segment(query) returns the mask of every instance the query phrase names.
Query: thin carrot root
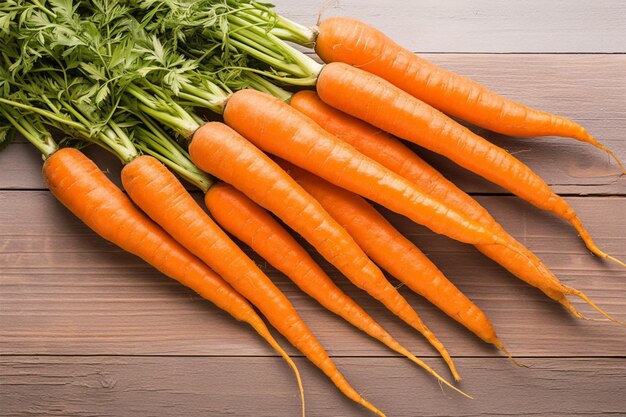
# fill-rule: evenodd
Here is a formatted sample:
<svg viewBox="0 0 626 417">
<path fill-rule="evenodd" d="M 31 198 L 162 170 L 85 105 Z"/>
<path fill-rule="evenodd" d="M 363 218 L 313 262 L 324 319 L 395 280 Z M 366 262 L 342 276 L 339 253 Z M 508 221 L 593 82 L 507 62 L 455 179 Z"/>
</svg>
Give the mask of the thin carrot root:
<svg viewBox="0 0 626 417">
<path fill-rule="evenodd" d="M 626 174 L 626 170 L 623 164 L 615 154 L 615 153 L 603 145 L 585 130 L 584 131 L 584 136 L 575 138 L 581 141 L 589 143 L 607 153 L 618 165 L 622 172 L 622 174 Z"/>
<path fill-rule="evenodd" d="M 601 308 L 592 301 L 582 292 L 573 288 L 563 285 L 563 289 L 565 294 L 576 296 L 580 298 L 610 321 L 623 326 L 626 326 L 626 322 L 621 321 L 616 319 L 607 313 Z"/>
<path fill-rule="evenodd" d="M 352 389 L 346 391 L 342 391 L 345 395 L 353 401 L 361 405 L 367 409 L 371 411 L 380 417 L 387 417 L 384 413 L 372 404 L 359 395 L 357 392 Z M 340 374 L 338 378 L 331 378 L 336 386 L 344 386 L 348 383 Z"/>
<path fill-rule="evenodd" d="M 419 319 L 417 323 L 408 323 L 425 337 L 428 341 L 440 354 L 448 366 L 452 375 L 457 383 L 462 380 L 457 371 L 452 359 L 444 345 L 443 345 L 429 328 Z"/>
<path fill-rule="evenodd" d="M 253 326 L 258 333 L 262 337 L 274 348 L 277 353 L 279 353 L 292 369 L 296 377 L 301 399 L 301 403 L 302 417 L 306 417 L 305 408 L 305 402 L 303 385 L 299 371 L 294 363 L 288 354 L 287 354 L 273 337 L 267 328 L 263 324 L 263 327 L 257 326 L 253 324 Z"/>
<path fill-rule="evenodd" d="M 613 261 L 626 269 L 626 263 L 612 256 L 607 254 L 599 249 L 587 231 L 582 224 L 581 220 L 575 215 L 569 219 L 570 224 L 577 230 L 580 236 L 583 240 L 588 249 L 595 255 L 601 258 Z"/>
<path fill-rule="evenodd" d="M 494 342 L 491 342 L 503 353 L 504 353 L 513 364 L 519 367 L 526 368 L 530 368 L 530 366 L 522 363 L 518 361 L 514 358 L 513 357 L 504 346 L 500 340 L 496 338 Z"/>
<path fill-rule="evenodd" d="M 393 350 L 401 354 L 406 357 L 414 363 L 424 369 L 428 373 L 437 379 L 438 381 L 467 398 L 473 399 L 473 397 L 459 389 L 454 386 L 441 376 L 424 362 L 412 354 L 407 350 L 400 346 L 390 346 Z"/>
<path fill-rule="evenodd" d="M 582 320 L 588 320 L 590 319 L 586 317 L 575 308 L 567 298 L 563 294 L 557 301 L 571 314 L 576 318 Z"/>
</svg>

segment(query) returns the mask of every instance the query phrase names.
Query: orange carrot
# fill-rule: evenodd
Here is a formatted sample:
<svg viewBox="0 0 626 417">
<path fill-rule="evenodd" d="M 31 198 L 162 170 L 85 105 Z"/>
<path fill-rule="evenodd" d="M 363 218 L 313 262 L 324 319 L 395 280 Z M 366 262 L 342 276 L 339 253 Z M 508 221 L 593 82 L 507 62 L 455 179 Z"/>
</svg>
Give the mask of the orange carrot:
<svg viewBox="0 0 626 417">
<path fill-rule="evenodd" d="M 355 66 L 385 79 L 413 96 L 450 115 L 499 133 L 515 136 L 556 136 L 569 137 L 592 145 L 608 153 L 619 165 L 622 171 L 626 174 L 625 168 L 613 152 L 600 143 L 580 125 L 570 119 L 534 109 L 501 96 L 475 81 L 439 67 L 400 46 L 381 32 L 358 20 L 340 17 L 328 19 L 320 24 L 315 49 L 319 56 L 326 62 L 343 62 Z"/>
<path fill-rule="evenodd" d="M 291 98 L 291 105 L 315 121 L 331 133 L 355 147 L 359 151 L 421 187 L 431 195 L 463 213 L 470 218 L 500 234 L 526 255 L 525 258 L 503 246 L 493 245 L 476 245 L 479 250 L 525 282 L 539 289 L 551 298 L 559 302 L 577 317 L 582 318 L 581 314 L 573 307 L 565 295 L 575 295 L 589 302 L 588 298 L 581 292 L 560 283 L 557 277 L 529 250 L 507 233 L 479 203 L 460 189 L 401 142 L 390 135 L 360 120 L 341 112 L 322 102 L 314 91 L 300 91 Z M 590 304 L 608 318 L 613 319 L 591 302 Z"/>
<path fill-rule="evenodd" d="M 341 290 L 315 262 L 307 252 L 270 214 L 239 191 L 224 182 L 211 187 L 205 196 L 206 205 L 211 214 L 224 229 L 245 243 L 277 269 L 287 276 L 302 290 L 330 311 L 343 318 L 348 322 L 423 368 L 442 382 L 452 388 L 457 390 L 419 359 L 402 346 L 381 326 L 352 299 Z"/>
<path fill-rule="evenodd" d="M 381 302 L 391 311 L 425 336 L 440 353 L 448 365 L 455 378 L 459 378 L 448 352 L 421 320 L 419 316 L 408 303 L 388 281 L 378 267 L 371 261 L 343 228 L 322 208 L 318 202 L 305 191 L 271 159 L 242 136 L 224 124 L 214 122 L 206 124 L 196 132 L 189 148 L 191 159 L 198 167 L 232 185 L 258 204 L 277 215 L 286 224 L 301 235 L 354 284 Z"/>
<path fill-rule="evenodd" d="M 226 123 L 247 139 L 266 152 L 276 155 L 335 184 L 374 201 L 423 225 L 436 232 L 466 243 L 486 243 L 507 244 L 502 239 L 461 214 L 429 196 L 413 184 L 357 151 L 351 146 L 331 135 L 314 122 L 282 101 L 266 94 L 252 90 L 242 90 L 233 94 L 227 104 L 224 114 Z"/>
<path fill-rule="evenodd" d="M 348 191 L 333 185 L 314 175 L 283 161 L 278 161 L 279 165 L 289 173 L 303 188 L 319 201 L 322 206 L 345 228 L 371 259 L 418 294 L 422 295 L 447 314 L 465 326 L 484 341 L 504 350 L 503 346 L 497 336 L 491 323 L 484 313 L 455 286 L 442 273 L 418 248 L 391 225 L 387 220 L 362 198 Z"/>
<path fill-rule="evenodd" d="M 52 194 L 75 215 L 99 235 L 123 249 L 141 258 L 164 274 L 185 285 L 230 314 L 236 319 L 248 323 L 286 360 L 296 375 L 302 398 L 302 411 L 304 415 L 304 396 L 299 373 L 294 363 L 274 339 L 262 320 L 246 300 L 219 276 L 179 244 L 134 206 L 128 197 L 103 174 L 94 163 L 76 149 L 66 148 L 53 153 L 45 162 L 43 168 L 43 176 Z"/>
<path fill-rule="evenodd" d="M 551 212 L 572 224 L 590 250 L 599 257 L 610 259 L 625 267 L 626 264 L 603 252 L 597 247 L 575 212 L 564 199 L 554 193 L 546 183 L 528 167 L 510 154 L 467 129 L 442 113 L 408 94 L 377 76 L 342 63 L 333 63 L 325 66 L 320 75 L 317 85 L 318 94 L 322 100 L 333 107 L 369 123 L 400 138 L 410 141 L 449 158 L 461 166 L 499 185 L 538 207 Z M 343 91 L 352 91 L 349 95 Z"/>
<path fill-rule="evenodd" d="M 325 373 L 346 396 L 382 417 L 383 413 L 361 397 L 348 383 L 286 297 L 272 282 L 211 219 L 200 207 L 177 179 L 160 161 L 148 156 L 140 156 L 125 166 L 122 171 L 122 180 L 124 187 L 133 201 L 157 223 L 163 227 L 170 235 L 217 272 L 241 294 L 260 310 L 273 326 L 309 359 Z M 224 161 L 230 166 L 235 161 Z"/>
</svg>

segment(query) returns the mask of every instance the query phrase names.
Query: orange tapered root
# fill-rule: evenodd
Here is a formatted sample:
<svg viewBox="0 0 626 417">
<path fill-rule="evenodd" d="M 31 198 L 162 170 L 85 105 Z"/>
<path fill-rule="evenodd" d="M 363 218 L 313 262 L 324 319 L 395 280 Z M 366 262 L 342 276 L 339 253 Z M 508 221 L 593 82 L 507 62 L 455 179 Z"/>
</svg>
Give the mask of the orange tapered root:
<svg viewBox="0 0 626 417">
<path fill-rule="evenodd" d="M 615 262 L 621 266 L 626 268 L 626 264 L 620 260 L 606 253 L 599 249 L 582 223 L 578 216 L 574 215 L 569 221 L 572 225 L 578 232 L 581 238 L 589 250 L 595 255 L 603 259 L 606 259 Z"/>
<path fill-rule="evenodd" d="M 96 233 L 130 253 L 136 255 L 167 276 L 190 288 L 209 301 L 230 314 L 236 319 L 249 324 L 283 357 L 295 373 L 302 398 L 302 406 L 304 407 L 303 389 L 299 373 L 294 363 L 271 335 L 265 324 L 247 301 L 217 274 L 176 241 L 135 206 L 128 196 L 121 191 L 94 163 L 78 150 L 70 148 L 65 148 L 58 151 L 46 160 L 43 167 L 43 176 L 52 194 L 73 213 Z M 151 157 L 141 157 L 128 164 L 140 164 Z"/>
<path fill-rule="evenodd" d="M 381 78 L 351 66 L 339 63 L 333 63 L 325 66 L 320 75 L 317 85 L 318 94 L 324 102 L 334 107 L 396 136 L 419 145 L 444 156 L 461 166 L 510 191 L 519 197 L 544 210 L 551 212 L 568 221 L 575 215 L 574 211 L 565 200 L 553 192 L 549 185 L 527 166 L 506 151 L 476 134 L 441 112 L 431 107 Z M 349 97 L 340 92 L 348 90 L 352 92 Z"/>
<path fill-rule="evenodd" d="M 320 24 L 315 50 L 325 62 L 343 62 L 377 75 L 416 98 L 447 114 L 490 130 L 511 136 L 533 137 L 542 136 L 556 136 L 572 138 L 592 145 L 606 152 L 616 160 L 622 171 L 626 173 L 622 164 L 614 154 L 594 138 L 579 124 L 567 118 L 529 107 L 497 94 L 474 80 L 444 69 L 402 47 L 376 29 L 360 21 L 341 17 L 327 19 Z"/>
</svg>

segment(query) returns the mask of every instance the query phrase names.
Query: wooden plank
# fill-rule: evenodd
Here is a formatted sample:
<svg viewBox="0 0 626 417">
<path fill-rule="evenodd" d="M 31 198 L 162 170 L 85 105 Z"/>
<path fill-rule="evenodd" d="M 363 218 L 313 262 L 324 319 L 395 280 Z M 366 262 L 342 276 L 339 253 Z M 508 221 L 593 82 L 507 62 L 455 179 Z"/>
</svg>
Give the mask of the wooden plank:
<svg viewBox="0 0 626 417">
<path fill-rule="evenodd" d="M 263 355 L 274 353 L 250 331 L 176 283 L 166 279 L 139 260 L 97 237 L 63 208 L 47 191 L 3 191 L 0 197 L 0 354 L 52 354 Z M 572 319 L 556 305 L 469 247 L 435 235 L 398 216 L 387 214 L 391 221 L 430 256 L 454 282 L 484 310 L 493 321 L 503 341 L 516 356 L 618 356 L 624 353 L 625 333 L 617 326 L 609 323 L 583 322 Z M 626 320 L 626 270 L 591 257 L 567 225 L 512 197 L 480 197 L 481 201 L 507 229 L 538 254 L 567 284 L 580 288 L 619 319 Z M 334 355 L 385 356 L 392 353 L 320 308 L 256 256 L 255 261 L 277 282 L 327 349 Z M 568 198 L 602 248 L 626 260 L 626 224 L 619 220 L 626 211 L 626 198 L 589 198 Z M 499 354 L 404 288 L 406 296 L 455 356 L 491 356 Z M 436 356 L 421 338 L 317 257 L 338 284 L 404 344 L 420 356 Z M 590 309 L 575 302 L 587 314 L 594 316 Z"/>
<path fill-rule="evenodd" d="M 516 0 L 512 1 L 482 0 L 469 2 L 462 0 L 396 0 L 385 2 L 374 0 L 317 0 L 311 1 L 275 0 L 278 12 L 303 24 L 316 25 L 320 14 L 322 19 L 333 16 L 349 16 L 366 21 L 384 32 L 398 43 L 414 51 L 429 52 L 566 52 L 624 52 L 626 35 L 626 9 L 622 0 L 607 0 L 592 2 L 581 0 L 560 0 L 547 2 L 539 0 Z"/>
<path fill-rule="evenodd" d="M 428 55 L 432 60 L 445 67 L 474 78 L 506 96 L 545 110 L 570 117 L 582 123 L 606 145 L 613 149 L 622 160 L 626 162 L 626 144 L 623 133 L 626 129 L 626 64 L 626 55 Z M 619 177 L 617 166 L 609 161 L 604 153 L 586 144 L 561 138 L 524 139 L 510 138 L 479 131 L 497 144 L 508 150 L 532 168 L 560 193 L 579 194 L 626 194 L 626 176 Z M 40 174 L 40 162 L 36 151 L 24 143 L 11 145 L 0 154 L 0 189 L 44 189 Z M 442 158 L 421 150 L 423 155 L 457 184 L 467 191 L 484 193 L 503 192 L 499 188 Z M 96 150 L 87 150 L 105 171 L 110 171 L 110 177 L 118 181 L 119 163 L 115 158 Z"/>
<path fill-rule="evenodd" d="M 277 358 L 139 357 L 5 357 L 0 360 L 0 391 L 3 414 L 15 417 L 30 416 L 61 416 L 65 417 L 175 415 L 181 417 L 204 416 L 298 416 L 299 401 L 290 370 Z M 433 380 L 404 360 L 393 358 L 336 358 L 335 362 L 351 382 L 362 394 L 390 416 L 403 417 L 428 416 L 468 417 L 477 415 L 508 416 L 592 416 L 623 415 L 626 411 L 623 395 L 626 385 L 623 359 L 528 359 L 529 369 L 516 368 L 505 359 L 462 359 L 457 362 L 465 380 L 460 385 L 474 396 L 474 400 L 465 399 L 447 389 L 442 390 Z M 303 359 L 296 359 L 304 382 L 308 416 L 367 416 L 363 409 L 343 397 L 319 371 Z"/>
</svg>

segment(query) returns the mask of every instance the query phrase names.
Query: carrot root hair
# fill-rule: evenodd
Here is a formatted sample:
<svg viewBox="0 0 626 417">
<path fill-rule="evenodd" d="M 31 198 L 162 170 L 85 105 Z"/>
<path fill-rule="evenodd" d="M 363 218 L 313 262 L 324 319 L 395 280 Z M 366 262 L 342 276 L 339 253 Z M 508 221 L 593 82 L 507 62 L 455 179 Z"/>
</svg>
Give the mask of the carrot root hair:
<svg viewBox="0 0 626 417">
<path fill-rule="evenodd" d="M 607 313 L 601 308 L 592 301 L 582 292 L 574 288 L 563 285 L 563 292 L 568 295 L 576 296 L 583 300 L 589 305 L 610 321 L 623 326 L 626 326 L 626 322 L 621 321 L 616 319 Z M 585 320 L 591 320 L 586 318 L 579 313 L 578 317 Z"/>
<path fill-rule="evenodd" d="M 301 399 L 301 403 L 302 417 L 306 417 L 305 408 L 305 402 L 303 385 L 299 371 L 297 367 L 291 358 L 282 348 L 274 338 L 269 331 L 265 326 L 261 327 L 254 326 L 259 335 L 264 338 L 281 357 L 285 360 L 292 369 L 295 375 L 297 382 Z"/>
<path fill-rule="evenodd" d="M 626 269 L 626 263 L 606 253 L 599 249 L 583 225 L 581 220 L 575 215 L 568 220 L 572 226 L 576 229 L 583 241 L 589 250 L 595 255 L 601 258 L 613 261 Z"/>
<path fill-rule="evenodd" d="M 495 346 L 503 353 L 504 353 L 511 362 L 518 367 L 525 368 L 530 368 L 530 366 L 522 363 L 518 361 L 511 355 L 498 338 L 497 338 L 492 342 L 494 346 Z"/>
<path fill-rule="evenodd" d="M 563 295 L 562 296 L 559 300 L 556 300 L 571 314 L 576 318 L 582 320 L 589 320 L 589 318 L 588 318 L 578 311 L 571 303 L 568 298 Z"/>
<path fill-rule="evenodd" d="M 434 377 L 441 383 L 467 398 L 473 399 L 473 397 L 459 389 L 454 386 L 441 376 L 423 361 L 415 356 L 403 347 L 399 346 L 396 346 L 391 348 L 397 352 L 404 356 L 410 360 L 414 363 L 422 368 L 428 373 Z"/>
<path fill-rule="evenodd" d="M 458 372 L 454 363 L 449 353 L 445 347 L 431 331 L 421 322 L 421 330 L 418 329 L 420 332 L 429 342 L 440 354 L 444 360 L 448 367 L 452 375 L 456 382 L 458 382 L 462 379 Z M 438 375 L 434 374 L 437 378 L 442 379 Z"/>
<path fill-rule="evenodd" d="M 578 139 L 584 142 L 590 143 L 592 145 L 602 150 L 608 154 L 618 165 L 621 171 L 622 171 L 622 175 L 626 175 L 626 170 L 623 164 L 613 151 L 603 145 L 584 129 L 584 135 Z"/>
</svg>

